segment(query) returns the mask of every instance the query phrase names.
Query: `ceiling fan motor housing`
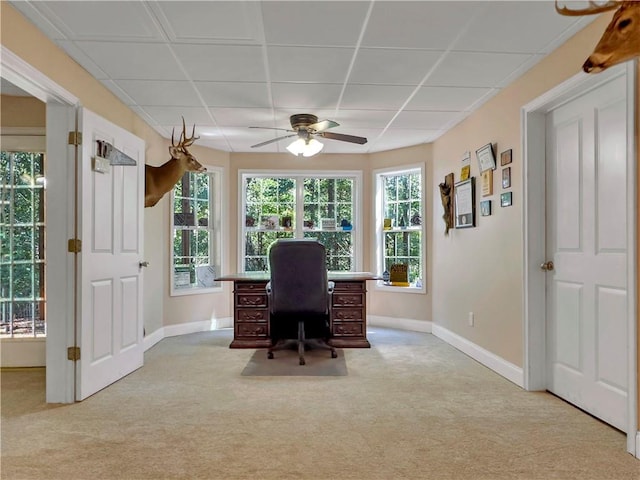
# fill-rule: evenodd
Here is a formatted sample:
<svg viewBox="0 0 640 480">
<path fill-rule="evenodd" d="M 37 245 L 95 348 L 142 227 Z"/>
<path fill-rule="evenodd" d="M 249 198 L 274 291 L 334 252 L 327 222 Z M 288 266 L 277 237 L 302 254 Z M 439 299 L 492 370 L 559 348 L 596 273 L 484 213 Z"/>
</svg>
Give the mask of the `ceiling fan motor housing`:
<svg viewBox="0 0 640 480">
<path fill-rule="evenodd" d="M 293 129 L 297 131 L 301 128 L 305 128 L 309 126 L 318 122 L 318 117 L 314 115 L 310 114 L 295 114 L 290 117 L 290 122 Z"/>
</svg>

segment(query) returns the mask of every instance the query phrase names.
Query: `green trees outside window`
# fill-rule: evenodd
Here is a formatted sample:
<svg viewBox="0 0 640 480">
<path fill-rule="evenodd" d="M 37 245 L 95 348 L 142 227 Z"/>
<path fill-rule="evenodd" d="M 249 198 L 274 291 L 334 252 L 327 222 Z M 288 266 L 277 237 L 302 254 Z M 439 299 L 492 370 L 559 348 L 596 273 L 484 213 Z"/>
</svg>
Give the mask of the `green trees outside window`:
<svg viewBox="0 0 640 480">
<path fill-rule="evenodd" d="M 408 170 L 381 172 L 377 173 L 377 187 L 380 193 L 381 205 L 378 206 L 378 220 L 382 226 L 380 239 L 382 256 L 379 268 L 383 271 L 390 271 L 393 264 L 403 264 L 407 266 L 409 283 L 415 287 L 422 287 L 424 275 L 424 255 L 423 194 L 422 187 L 423 177 L 421 168 L 413 168 Z"/>
<path fill-rule="evenodd" d="M 5 337 L 26 336 L 34 337 L 44 336 L 46 332 L 45 315 L 45 259 L 44 242 L 45 238 L 44 207 L 44 154 L 28 152 L 11 152 L 1 151 L 0 156 L 0 173 L 2 177 L 0 196 L 0 335 Z"/>
<path fill-rule="evenodd" d="M 219 231 L 216 227 L 219 221 L 219 204 L 217 208 L 213 199 L 219 197 L 219 179 L 215 170 L 205 173 L 186 172 L 173 189 L 172 202 L 173 206 L 172 273 L 172 292 L 197 293 L 201 290 L 217 286 L 213 279 L 220 274 L 219 259 L 220 255 L 219 238 Z"/>
<path fill-rule="evenodd" d="M 316 238 L 327 247 L 327 268 L 333 271 L 353 271 L 356 267 L 355 227 L 357 179 L 356 175 L 335 177 L 331 176 L 311 176 L 300 174 L 281 176 L 245 174 L 243 178 L 243 190 L 244 224 L 242 228 L 243 248 L 243 260 L 242 271 L 268 271 L 268 249 L 277 238 Z"/>
</svg>

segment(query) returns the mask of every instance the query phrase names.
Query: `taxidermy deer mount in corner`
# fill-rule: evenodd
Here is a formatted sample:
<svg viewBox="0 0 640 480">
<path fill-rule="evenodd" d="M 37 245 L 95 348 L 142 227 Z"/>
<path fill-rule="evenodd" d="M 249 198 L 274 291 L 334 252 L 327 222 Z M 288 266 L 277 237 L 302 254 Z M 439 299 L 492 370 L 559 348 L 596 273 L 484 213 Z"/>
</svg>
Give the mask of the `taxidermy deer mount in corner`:
<svg viewBox="0 0 640 480">
<path fill-rule="evenodd" d="M 183 116 L 183 130 L 177 145 L 174 140 L 174 130 L 172 130 L 171 146 L 169 148 L 171 159 L 159 167 L 151 166 L 145 164 L 145 199 L 144 204 L 145 208 L 154 206 L 182 177 L 186 171 L 206 172 L 206 170 L 186 148 L 190 146 L 200 137 L 195 137 L 195 124 L 190 138 L 186 136 L 186 128 Z"/>
<path fill-rule="evenodd" d="M 640 1 L 609 1 L 605 3 L 598 3 L 589 0 L 589 7 L 584 9 L 572 10 L 567 7 L 560 8 L 556 0 L 555 5 L 556 10 L 559 14 L 567 16 L 577 16 L 594 14 L 617 9 L 614 15 L 593 52 L 583 64 L 582 69 L 587 73 L 598 73 L 612 66 L 626 61 L 640 55 Z"/>
</svg>

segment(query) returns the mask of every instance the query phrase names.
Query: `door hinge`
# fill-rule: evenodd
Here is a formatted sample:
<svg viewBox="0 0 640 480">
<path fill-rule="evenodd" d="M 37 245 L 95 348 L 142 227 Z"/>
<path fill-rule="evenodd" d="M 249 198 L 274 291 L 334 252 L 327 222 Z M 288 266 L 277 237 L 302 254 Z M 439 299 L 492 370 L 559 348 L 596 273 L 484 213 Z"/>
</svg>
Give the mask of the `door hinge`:
<svg viewBox="0 0 640 480">
<path fill-rule="evenodd" d="M 67 352 L 67 356 L 68 360 L 75 361 L 76 361 L 80 360 L 80 347 L 79 347 L 73 346 L 75 347 L 68 347 Z"/>
<path fill-rule="evenodd" d="M 75 238 L 73 239 L 69 239 L 68 242 L 68 252 L 71 253 L 81 253 L 82 243 L 80 239 Z"/>
<path fill-rule="evenodd" d="M 77 145 L 82 145 L 82 133 L 77 131 L 70 131 L 68 137 L 68 144 L 70 145 L 79 146 Z"/>
</svg>

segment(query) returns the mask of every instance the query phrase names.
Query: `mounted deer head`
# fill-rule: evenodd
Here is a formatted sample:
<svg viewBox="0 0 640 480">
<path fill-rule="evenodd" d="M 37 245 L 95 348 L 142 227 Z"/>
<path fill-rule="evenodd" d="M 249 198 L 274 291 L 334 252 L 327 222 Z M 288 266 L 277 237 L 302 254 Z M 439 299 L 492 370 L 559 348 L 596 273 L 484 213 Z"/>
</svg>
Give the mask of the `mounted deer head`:
<svg viewBox="0 0 640 480">
<path fill-rule="evenodd" d="M 145 165 L 145 207 L 152 207 L 169 191 L 174 187 L 186 171 L 205 172 L 206 170 L 186 148 L 190 146 L 200 137 L 195 137 L 195 124 L 190 138 L 186 136 L 186 128 L 184 118 L 183 119 L 183 130 L 177 145 L 174 140 L 174 130 L 172 130 L 171 146 L 169 148 L 171 159 L 159 167 Z"/>
<path fill-rule="evenodd" d="M 577 16 L 594 14 L 615 9 L 617 10 L 595 49 L 582 66 L 583 70 L 587 73 L 596 73 L 640 55 L 640 1 L 609 1 L 605 3 L 599 4 L 594 1 L 589 1 L 589 7 L 581 10 L 572 10 L 566 7 L 559 8 L 557 0 L 554 7 L 559 14 L 569 16 Z"/>
</svg>

